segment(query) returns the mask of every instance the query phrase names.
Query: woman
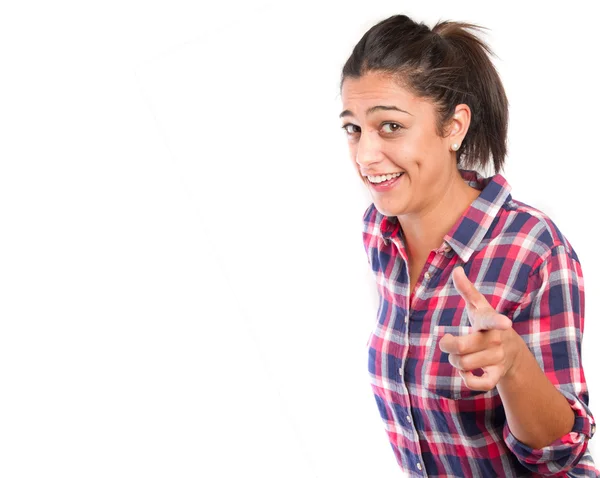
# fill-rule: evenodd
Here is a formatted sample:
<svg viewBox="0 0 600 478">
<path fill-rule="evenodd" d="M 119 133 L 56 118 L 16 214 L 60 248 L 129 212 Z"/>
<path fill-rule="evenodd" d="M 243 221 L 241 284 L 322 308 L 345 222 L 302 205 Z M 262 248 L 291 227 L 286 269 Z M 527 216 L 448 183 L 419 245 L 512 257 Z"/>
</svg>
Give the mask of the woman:
<svg viewBox="0 0 600 478">
<path fill-rule="evenodd" d="M 411 476 L 498 477 L 541 476 L 599 476 L 587 446 L 595 431 L 581 359 L 584 301 L 582 269 L 574 249 L 552 221 L 539 210 L 511 198 L 509 183 L 500 174 L 506 152 L 508 104 L 501 81 L 490 60 L 488 46 L 476 36 L 477 25 L 443 21 L 431 29 L 399 14 L 374 25 L 359 41 L 343 68 L 341 86 L 343 128 L 347 134 L 351 157 L 373 200 L 364 215 L 364 244 L 380 293 L 379 317 L 368 342 L 368 366 L 375 398 L 400 467 Z M 473 170 L 493 166 L 496 174 L 486 178 Z"/>
</svg>

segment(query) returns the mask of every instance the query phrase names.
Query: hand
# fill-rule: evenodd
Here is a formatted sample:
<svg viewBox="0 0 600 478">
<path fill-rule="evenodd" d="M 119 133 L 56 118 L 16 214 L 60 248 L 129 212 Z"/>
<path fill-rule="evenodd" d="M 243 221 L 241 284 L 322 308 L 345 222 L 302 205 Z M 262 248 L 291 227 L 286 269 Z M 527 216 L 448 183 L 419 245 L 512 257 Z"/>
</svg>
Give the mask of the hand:
<svg viewBox="0 0 600 478">
<path fill-rule="evenodd" d="M 439 342 L 440 349 L 449 354 L 449 361 L 458 371 L 467 387 L 472 390 L 489 391 L 497 385 L 501 378 L 514 371 L 521 349 L 525 344 L 519 335 L 513 330 L 511 320 L 504 315 L 497 313 L 487 300 L 468 279 L 462 267 L 456 267 L 451 274 L 455 287 L 466 303 L 468 316 L 472 327 L 471 334 L 458 337 L 446 333 Z M 479 377 L 473 374 L 472 370 L 483 369 L 484 374 Z"/>
</svg>

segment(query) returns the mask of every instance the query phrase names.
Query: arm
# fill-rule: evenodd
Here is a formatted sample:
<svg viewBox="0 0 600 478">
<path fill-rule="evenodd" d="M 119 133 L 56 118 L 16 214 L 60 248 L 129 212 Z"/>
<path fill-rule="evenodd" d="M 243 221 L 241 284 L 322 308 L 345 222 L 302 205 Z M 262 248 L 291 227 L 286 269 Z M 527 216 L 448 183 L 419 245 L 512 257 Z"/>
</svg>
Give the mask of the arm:
<svg viewBox="0 0 600 478">
<path fill-rule="evenodd" d="M 583 277 L 579 262 L 567 252 L 563 245 L 554 246 L 530 278 L 529 294 L 513 314 L 512 328 L 519 337 L 521 344 L 513 366 L 497 385 L 506 413 L 507 421 L 504 428 L 504 438 L 507 445 L 520 461 L 531 470 L 544 475 L 567 471 L 575 466 L 587 448 L 587 442 L 595 432 L 595 421 L 588 407 L 589 398 L 581 361 L 581 345 L 583 330 L 584 298 Z"/>
<path fill-rule="evenodd" d="M 514 311 L 512 322 L 507 316 L 497 313 L 458 266 L 453 272 L 454 284 L 466 303 L 468 313 L 474 332 L 461 337 L 444 336 L 440 342 L 440 348 L 449 354 L 449 362 L 457 368 L 467 387 L 476 390 L 490 390 L 497 386 L 506 415 L 503 437 L 508 447 L 525 467 L 540 474 L 564 473 L 577 465 L 587 448 L 587 441 L 595 431 L 594 419 L 588 407 L 588 393 L 581 363 L 581 342 L 583 330 L 584 295 L 581 269 L 576 257 L 570 255 L 562 244 L 549 250 L 530 274 L 525 297 Z M 485 373 L 480 377 L 471 372 L 482 367 Z M 582 467 L 592 466 L 583 462 Z"/>
<path fill-rule="evenodd" d="M 498 382 L 497 387 L 506 415 L 508 428 L 519 441 L 532 448 L 541 448 L 550 444 L 557 439 L 570 432 L 574 426 L 575 415 L 564 395 L 556 388 L 541 369 L 534 356 L 520 336 L 513 329 L 509 329 L 514 335 L 518 349 L 514 364 Z"/>
</svg>

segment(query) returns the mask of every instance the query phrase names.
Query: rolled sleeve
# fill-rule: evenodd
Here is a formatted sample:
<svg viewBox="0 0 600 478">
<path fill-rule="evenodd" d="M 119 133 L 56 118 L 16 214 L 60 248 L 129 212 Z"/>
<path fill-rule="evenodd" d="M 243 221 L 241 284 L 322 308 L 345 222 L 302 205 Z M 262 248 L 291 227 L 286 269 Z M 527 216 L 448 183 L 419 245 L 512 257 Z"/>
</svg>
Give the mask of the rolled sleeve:
<svg viewBox="0 0 600 478">
<path fill-rule="evenodd" d="M 507 423 L 505 423 L 503 433 L 505 442 L 511 451 L 523 465 L 533 472 L 543 475 L 552 475 L 568 471 L 577 465 L 587 449 L 588 441 L 593 435 L 595 431 L 595 423 L 589 408 L 577 398 L 560 390 L 567 399 L 575 415 L 574 425 L 571 431 L 543 448 L 536 449 L 532 448 L 518 440 L 512 433 Z"/>
<path fill-rule="evenodd" d="M 582 270 L 575 253 L 563 244 L 553 246 L 541 260 L 541 264 L 531 272 L 526 298 L 513 313 L 513 328 L 521 335 L 548 378 L 567 400 L 575 416 L 572 430 L 543 448 L 534 449 L 519 441 L 512 433 L 506 421 L 503 431 L 504 442 L 524 467 L 541 475 L 553 475 L 567 472 L 577 466 L 587 449 L 588 441 L 595 433 L 595 420 L 588 406 L 589 400 L 588 391 L 581 362 L 581 345 L 584 322 L 584 291 Z"/>
</svg>

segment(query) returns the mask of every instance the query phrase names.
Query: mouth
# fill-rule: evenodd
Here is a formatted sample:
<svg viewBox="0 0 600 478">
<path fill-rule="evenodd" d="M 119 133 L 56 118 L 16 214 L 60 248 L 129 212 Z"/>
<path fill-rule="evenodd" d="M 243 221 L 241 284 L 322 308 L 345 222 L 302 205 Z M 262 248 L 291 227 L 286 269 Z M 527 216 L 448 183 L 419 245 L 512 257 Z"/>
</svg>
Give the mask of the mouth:
<svg viewBox="0 0 600 478">
<path fill-rule="evenodd" d="M 405 172 L 398 172 L 394 173 L 391 173 L 383 175 L 370 176 L 366 176 L 369 182 L 374 185 L 383 184 L 390 182 L 396 178 L 398 178 L 405 174 L 403 173 Z"/>
<path fill-rule="evenodd" d="M 369 181 L 368 186 L 371 190 L 377 193 L 386 193 L 398 189 L 403 182 L 404 173 L 400 173 L 396 174 L 385 175 L 384 179 L 382 181 L 380 176 L 374 177 L 375 181 L 377 181 L 379 177 L 379 182 L 373 182 L 369 176 Z M 388 175 L 391 178 L 387 179 Z"/>
</svg>

